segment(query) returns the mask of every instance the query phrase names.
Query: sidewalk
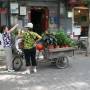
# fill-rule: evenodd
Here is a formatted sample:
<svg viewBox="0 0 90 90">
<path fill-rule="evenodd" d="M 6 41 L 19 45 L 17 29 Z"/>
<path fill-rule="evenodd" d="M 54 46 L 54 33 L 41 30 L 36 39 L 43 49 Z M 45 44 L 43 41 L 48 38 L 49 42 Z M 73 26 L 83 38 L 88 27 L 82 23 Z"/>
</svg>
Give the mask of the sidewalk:
<svg viewBox="0 0 90 90">
<path fill-rule="evenodd" d="M 76 55 L 70 58 L 70 66 L 68 68 L 64 69 L 58 69 L 54 66 L 49 63 L 43 63 L 38 66 L 38 72 L 34 74 L 33 72 L 31 75 L 23 75 L 22 72 L 24 71 L 14 72 L 12 73 L 4 71 L 1 68 L 0 73 L 0 90 L 90 90 L 90 69 L 89 71 L 90 65 L 90 56 L 86 57 L 85 56 L 80 54 L 81 55 Z"/>
</svg>

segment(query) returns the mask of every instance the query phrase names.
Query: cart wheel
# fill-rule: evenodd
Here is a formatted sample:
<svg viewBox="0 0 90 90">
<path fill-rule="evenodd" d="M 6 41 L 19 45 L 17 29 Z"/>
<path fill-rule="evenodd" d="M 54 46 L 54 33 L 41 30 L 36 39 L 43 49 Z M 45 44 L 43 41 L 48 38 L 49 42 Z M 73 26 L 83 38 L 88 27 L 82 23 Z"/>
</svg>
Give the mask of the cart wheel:
<svg viewBox="0 0 90 90">
<path fill-rule="evenodd" d="M 63 69 L 69 66 L 69 61 L 67 56 L 59 56 L 61 57 L 57 58 L 56 63 L 57 68 L 62 69 Z"/>
<path fill-rule="evenodd" d="M 13 69 L 16 71 L 20 70 L 23 64 L 22 58 L 17 56 L 13 59 L 12 63 L 13 65 Z"/>
</svg>

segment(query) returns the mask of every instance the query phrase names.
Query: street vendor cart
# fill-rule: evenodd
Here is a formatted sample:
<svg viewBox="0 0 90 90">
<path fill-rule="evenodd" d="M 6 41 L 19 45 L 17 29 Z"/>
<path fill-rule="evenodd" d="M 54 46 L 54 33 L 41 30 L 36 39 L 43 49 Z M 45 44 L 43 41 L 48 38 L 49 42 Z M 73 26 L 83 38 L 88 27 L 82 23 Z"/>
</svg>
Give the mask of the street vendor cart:
<svg viewBox="0 0 90 90">
<path fill-rule="evenodd" d="M 57 68 L 65 68 L 69 66 L 69 56 L 73 56 L 74 54 L 74 52 L 75 48 L 71 47 L 67 47 L 65 48 L 58 48 L 50 49 L 46 48 L 42 51 L 38 51 L 37 57 L 37 61 L 38 63 L 41 62 L 50 62 L 55 64 Z M 38 57 L 42 56 L 41 55 L 42 52 L 43 58 L 42 59 Z"/>
</svg>

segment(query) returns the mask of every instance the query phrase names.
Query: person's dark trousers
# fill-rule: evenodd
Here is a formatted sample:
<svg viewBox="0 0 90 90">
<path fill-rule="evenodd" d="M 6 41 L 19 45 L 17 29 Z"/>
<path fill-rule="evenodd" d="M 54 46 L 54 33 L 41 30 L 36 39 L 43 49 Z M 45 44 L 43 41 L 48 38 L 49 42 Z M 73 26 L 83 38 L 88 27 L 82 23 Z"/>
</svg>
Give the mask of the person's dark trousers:
<svg viewBox="0 0 90 90">
<path fill-rule="evenodd" d="M 36 48 L 34 47 L 30 49 L 23 49 L 23 50 L 25 57 L 26 62 L 26 66 L 32 66 L 30 65 L 35 66 L 37 65 L 36 60 Z"/>
</svg>

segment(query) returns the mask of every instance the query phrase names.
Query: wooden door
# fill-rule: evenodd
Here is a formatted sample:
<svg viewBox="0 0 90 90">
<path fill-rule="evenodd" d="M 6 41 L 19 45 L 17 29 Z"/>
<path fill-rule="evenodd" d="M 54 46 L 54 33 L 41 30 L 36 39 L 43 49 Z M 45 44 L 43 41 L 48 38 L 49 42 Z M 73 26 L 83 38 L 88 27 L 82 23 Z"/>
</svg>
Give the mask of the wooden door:
<svg viewBox="0 0 90 90">
<path fill-rule="evenodd" d="M 42 21 L 42 27 L 44 31 L 48 30 L 49 25 L 48 20 L 49 22 L 49 12 L 47 7 L 46 7 L 44 8 L 43 9 Z"/>
</svg>

